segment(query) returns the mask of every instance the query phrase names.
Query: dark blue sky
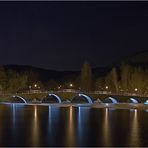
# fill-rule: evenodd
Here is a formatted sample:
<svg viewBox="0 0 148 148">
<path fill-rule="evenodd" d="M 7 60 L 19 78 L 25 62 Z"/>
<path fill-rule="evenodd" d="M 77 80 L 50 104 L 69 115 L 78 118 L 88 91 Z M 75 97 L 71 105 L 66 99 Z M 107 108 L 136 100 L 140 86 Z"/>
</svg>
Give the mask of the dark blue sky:
<svg viewBox="0 0 148 148">
<path fill-rule="evenodd" d="M 0 2 L 0 64 L 17 64 L 30 65 L 49 69 L 64 70 L 75 70 L 80 69 L 85 60 L 89 61 L 93 67 L 98 66 L 105 66 L 131 54 L 139 51 L 148 50 L 148 2 Z"/>
</svg>

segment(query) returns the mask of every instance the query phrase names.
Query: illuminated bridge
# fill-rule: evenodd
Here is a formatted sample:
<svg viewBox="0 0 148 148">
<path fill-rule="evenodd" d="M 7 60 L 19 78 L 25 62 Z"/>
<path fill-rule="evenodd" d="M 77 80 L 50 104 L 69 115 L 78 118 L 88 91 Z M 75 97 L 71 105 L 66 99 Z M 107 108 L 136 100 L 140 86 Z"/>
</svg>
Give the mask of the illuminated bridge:
<svg viewBox="0 0 148 148">
<path fill-rule="evenodd" d="M 148 104 L 148 99 L 146 98 L 141 101 L 141 99 L 134 97 L 127 97 L 122 99 L 122 97 L 120 98 L 112 96 L 106 96 L 103 98 L 99 98 L 95 99 L 90 96 L 86 94 L 80 93 L 76 94 L 73 98 L 69 98 L 66 102 L 64 98 L 62 98 L 58 95 L 53 93 L 48 93 L 48 95 L 42 99 L 39 100 L 41 100 L 40 103 L 88 103 L 90 104 L 95 103 L 110 103 L 114 104 L 121 103 L 135 103 L 133 104 L 141 103 Z M 25 104 L 28 103 L 27 99 L 23 97 L 19 96 L 12 96 L 13 100 L 12 102 L 14 103 L 16 100 L 16 102 L 25 103 Z"/>
</svg>

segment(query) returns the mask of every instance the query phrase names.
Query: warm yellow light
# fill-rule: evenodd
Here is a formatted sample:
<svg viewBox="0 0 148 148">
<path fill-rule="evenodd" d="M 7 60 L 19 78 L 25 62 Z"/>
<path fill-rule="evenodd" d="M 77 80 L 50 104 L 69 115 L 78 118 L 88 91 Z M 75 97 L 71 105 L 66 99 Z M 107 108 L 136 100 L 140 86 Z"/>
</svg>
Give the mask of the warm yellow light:
<svg viewBox="0 0 148 148">
<path fill-rule="evenodd" d="M 73 85 L 71 82 L 69 86 L 72 87 Z"/>
<path fill-rule="evenodd" d="M 138 89 L 136 88 L 133 90 L 138 91 Z"/>
<path fill-rule="evenodd" d="M 58 86 L 58 89 L 62 88 L 61 87 L 61 86 L 62 85 Z"/>
<path fill-rule="evenodd" d="M 104 87 L 107 89 L 108 89 L 108 86 Z"/>
</svg>

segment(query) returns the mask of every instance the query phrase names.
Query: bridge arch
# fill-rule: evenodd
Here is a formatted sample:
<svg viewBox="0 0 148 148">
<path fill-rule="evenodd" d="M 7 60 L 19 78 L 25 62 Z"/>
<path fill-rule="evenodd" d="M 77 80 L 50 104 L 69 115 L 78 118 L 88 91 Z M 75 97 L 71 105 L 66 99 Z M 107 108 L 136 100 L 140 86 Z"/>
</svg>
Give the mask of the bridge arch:
<svg viewBox="0 0 148 148">
<path fill-rule="evenodd" d="M 52 100 L 49 99 L 52 99 L 49 97 L 53 97 L 52 98 L 53 99 L 55 100 L 55 98 L 58 103 L 62 103 L 62 102 L 61 98 L 57 95 L 52 93 L 49 93 L 47 97 L 43 98 L 42 103 L 48 103 Z"/>
<path fill-rule="evenodd" d="M 106 103 L 109 103 L 111 101 L 111 103 L 115 104 L 119 102 L 114 98 L 112 97 L 108 97 L 102 102 Z M 108 102 L 108 101 L 109 101 L 109 102 Z"/>
<path fill-rule="evenodd" d="M 23 102 L 27 104 L 27 102 L 23 97 L 19 96 L 12 96 L 12 98 L 18 98 L 23 101 Z"/>
<path fill-rule="evenodd" d="M 134 98 L 130 98 L 129 100 L 133 103 L 139 103 L 139 101 L 138 100 Z"/>
<path fill-rule="evenodd" d="M 93 103 L 92 99 L 90 99 L 92 98 L 87 95 L 83 94 L 78 94 L 78 95 L 74 97 L 71 101 L 73 103 L 77 102 L 75 103 L 82 103 L 79 101 L 87 101 L 87 103 Z"/>
</svg>

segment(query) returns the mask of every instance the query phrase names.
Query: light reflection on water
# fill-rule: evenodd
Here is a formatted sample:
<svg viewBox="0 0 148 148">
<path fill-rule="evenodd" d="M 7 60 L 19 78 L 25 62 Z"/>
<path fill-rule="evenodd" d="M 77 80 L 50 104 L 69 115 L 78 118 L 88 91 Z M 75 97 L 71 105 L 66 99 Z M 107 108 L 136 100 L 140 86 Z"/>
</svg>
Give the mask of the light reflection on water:
<svg viewBox="0 0 148 148">
<path fill-rule="evenodd" d="M 71 105 L 69 108 L 69 128 L 66 129 L 68 129 L 67 133 L 68 131 L 68 140 L 67 140 L 69 144 L 67 145 L 71 146 L 69 145 L 74 145 L 75 140 L 74 129 L 74 124 L 73 117 L 74 119 L 73 114 L 73 108 Z"/>
<path fill-rule="evenodd" d="M 106 108 L 105 109 L 104 121 L 103 123 L 102 121 L 103 125 L 102 129 L 104 130 L 103 134 L 103 138 L 101 138 L 105 141 L 103 142 L 105 146 L 108 146 L 110 142 L 110 135 L 111 137 L 110 133 L 109 129 L 110 131 L 109 124 L 109 110 L 110 109 Z"/>
<path fill-rule="evenodd" d="M 51 132 L 52 128 L 52 110 L 50 104 L 48 107 L 48 125 L 49 129 L 48 127 L 49 134 Z"/>
<path fill-rule="evenodd" d="M 44 106 L 34 105 L 23 105 L 14 104 L 10 105 L 0 105 L 0 117 L 1 115 L 0 124 L 0 135 L 1 139 L 0 142 L 0 146 L 92 146 L 116 146 L 122 144 L 128 146 L 148 146 L 147 135 L 148 127 L 146 123 L 148 122 L 148 113 L 145 111 L 142 112 L 136 109 L 132 110 L 113 110 L 109 108 L 99 109 L 93 109 L 90 107 L 74 107 L 70 106 L 66 107 Z M 141 120 L 139 122 L 139 116 Z"/>
<path fill-rule="evenodd" d="M 133 146 L 140 146 L 140 136 L 139 129 L 138 114 L 138 110 L 137 109 L 133 109 L 135 110 L 131 111 L 131 125 L 130 138 L 131 136 L 130 141 L 130 145 Z"/>
<path fill-rule="evenodd" d="M 14 104 L 12 104 L 12 121 L 13 119 L 12 128 L 12 132 L 15 133 L 16 131 L 16 105 Z M 14 135 L 12 138 L 14 141 L 16 140 Z"/>
<path fill-rule="evenodd" d="M 48 109 L 48 122 L 47 120 L 48 123 L 47 128 L 48 134 L 46 138 L 47 142 L 49 142 L 54 145 L 56 144 L 53 144 L 57 141 L 56 136 L 58 129 L 57 128 L 57 124 L 59 116 L 59 107 L 57 107 L 49 105 L 48 107 L 47 105 Z M 45 126 L 44 128 L 46 128 Z"/>
<path fill-rule="evenodd" d="M 32 136 L 31 134 L 32 140 L 31 139 L 32 142 L 32 146 L 37 146 L 38 145 L 39 137 L 39 131 L 38 118 L 37 109 L 38 109 L 36 105 L 34 106 L 33 107 L 33 112 L 34 116 L 33 114 L 32 125 Z"/>
<path fill-rule="evenodd" d="M 77 116 L 78 120 L 78 124 L 77 133 L 78 133 L 77 138 L 79 142 L 80 140 L 80 144 L 82 141 L 82 137 L 83 139 L 82 135 L 83 137 L 82 132 L 82 127 L 83 129 L 82 124 L 82 116 L 81 118 L 82 107 L 78 107 L 78 115 Z"/>
<path fill-rule="evenodd" d="M 71 146 L 75 145 L 75 136 L 74 121 L 73 111 L 74 113 L 73 108 L 71 105 L 69 108 L 68 106 L 68 124 L 66 125 L 68 125 L 66 129 L 66 134 L 67 132 L 66 137 L 67 140 L 65 141 L 66 145 L 67 146 Z"/>
<path fill-rule="evenodd" d="M 82 145 L 86 142 L 88 141 L 86 139 L 87 135 L 86 137 L 88 130 L 88 128 L 89 124 L 88 126 L 89 120 L 88 122 L 89 116 L 90 107 L 78 107 L 77 110 L 78 108 L 77 119 L 78 120 L 77 124 L 78 122 L 77 127 L 77 136 L 76 134 L 78 144 L 81 146 Z"/>
<path fill-rule="evenodd" d="M 12 114 L 13 118 L 13 128 L 15 128 L 16 115 L 16 108 L 15 104 L 12 104 L 12 110 L 13 116 Z"/>
</svg>

